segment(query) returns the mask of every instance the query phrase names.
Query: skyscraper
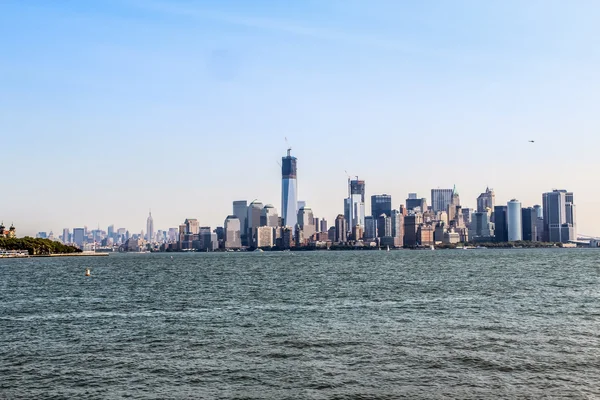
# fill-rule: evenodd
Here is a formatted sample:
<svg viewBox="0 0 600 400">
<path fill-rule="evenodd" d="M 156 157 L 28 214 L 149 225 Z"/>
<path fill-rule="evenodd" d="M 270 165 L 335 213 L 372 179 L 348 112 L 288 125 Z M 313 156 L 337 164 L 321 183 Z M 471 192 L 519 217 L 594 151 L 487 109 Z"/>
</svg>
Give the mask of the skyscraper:
<svg viewBox="0 0 600 400">
<path fill-rule="evenodd" d="M 365 219 L 364 238 L 367 239 L 374 239 L 377 235 L 377 219 L 372 216 L 366 216 Z"/>
<path fill-rule="evenodd" d="M 379 218 L 382 214 L 386 214 L 386 216 L 391 217 L 392 207 L 392 200 L 391 195 L 383 194 L 379 195 L 371 195 L 371 214 L 375 219 Z"/>
<path fill-rule="evenodd" d="M 494 206 L 494 217 L 495 239 L 496 242 L 508 242 L 507 213 L 507 206 Z"/>
<path fill-rule="evenodd" d="M 70 235 L 69 230 L 68 228 L 64 228 L 63 231 L 63 243 L 65 244 L 70 243 Z M 0 234 L 2 233 L 0 228 Z"/>
<path fill-rule="evenodd" d="M 431 194 L 432 208 L 434 212 L 443 211 L 447 211 L 449 206 L 452 200 L 453 189 L 432 189 Z"/>
<path fill-rule="evenodd" d="M 576 217 L 573 193 L 565 190 L 555 190 L 543 194 L 543 203 L 542 207 L 544 224 L 544 239 L 551 242 L 559 242 L 566 243 L 570 240 L 576 240 Z"/>
<path fill-rule="evenodd" d="M 522 240 L 522 232 L 523 232 L 521 204 L 518 200 L 512 198 L 507 204 L 507 227 L 508 231 L 507 235 L 510 242 L 514 241 L 518 241 Z"/>
<path fill-rule="evenodd" d="M 384 213 L 382 213 L 377 220 L 377 223 L 378 237 L 382 238 L 383 237 L 388 237 L 392 236 L 392 222 L 391 217 L 389 217 Z"/>
<path fill-rule="evenodd" d="M 240 233 L 241 241 L 242 245 L 248 245 L 247 236 L 247 215 L 248 205 L 246 200 L 238 200 L 233 202 L 233 214 L 239 219 L 240 223 Z"/>
<path fill-rule="evenodd" d="M 279 223 L 279 217 L 276 209 L 272 204 L 268 204 L 264 206 L 261 212 L 260 225 L 263 226 L 277 227 Z"/>
<path fill-rule="evenodd" d="M 347 223 L 343 215 L 339 214 L 336 218 L 335 223 L 335 242 L 340 243 L 346 242 L 347 240 L 347 234 L 348 230 L 347 227 Z"/>
<path fill-rule="evenodd" d="M 424 212 L 427 211 L 427 202 L 425 198 L 417 198 L 417 194 L 415 193 L 409 193 L 408 197 L 405 202 L 407 211 L 412 211 L 418 208 L 419 208 L 420 212 Z"/>
<path fill-rule="evenodd" d="M 234 215 L 229 215 L 225 220 L 224 224 L 225 236 L 225 249 L 236 249 L 241 247 L 241 233 L 240 229 L 241 225 L 238 217 Z"/>
<path fill-rule="evenodd" d="M 283 225 L 294 228 L 297 222 L 297 174 L 297 159 L 291 156 L 291 148 L 288 148 L 287 152 L 287 156 L 282 158 L 282 208 L 281 206 L 282 213 Z"/>
<path fill-rule="evenodd" d="M 304 233 L 304 238 L 309 238 L 317 231 L 314 225 L 314 221 L 313 213 L 310 207 L 303 206 L 298 212 L 298 223 L 300 228 Z"/>
<path fill-rule="evenodd" d="M 346 217 L 348 224 L 348 229 L 351 230 L 356 226 L 364 227 L 365 221 L 365 181 L 356 179 L 357 180 L 349 180 L 348 185 L 349 196 L 347 200 L 347 213 Z"/>
<path fill-rule="evenodd" d="M 74 228 L 73 231 L 73 243 L 77 245 L 79 248 L 83 248 L 83 246 L 85 242 L 85 229 L 83 228 Z"/>
<path fill-rule="evenodd" d="M 478 196 L 477 201 L 477 212 L 486 212 L 486 208 L 493 210 L 495 206 L 495 195 L 493 189 L 487 187 L 485 191 Z"/>
<path fill-rule="evenodd" d="M 147 220 L 147 225 L 146 223 L 147 230 L 146 228 L 147 234 L 147 240 L 150 242 L 152 242 L 154 238 L 154 228 L 153 219 L 150 211 Z"/>
<path fill-rule="evenodd" d="M 537 241 L 537 209 L 530 207 L 528 208 L 522 208 L 522 240 L 527 241 Z"/>
<path fill-rule="evenodd" d="M 255 242 L 255 233 L 256 229 L 260 226 L 263 204 L 257 201 L 253 201 L 248 207 L 247 212 L 247 241 L 249 245 L 253 245 Z"/>
</svg>

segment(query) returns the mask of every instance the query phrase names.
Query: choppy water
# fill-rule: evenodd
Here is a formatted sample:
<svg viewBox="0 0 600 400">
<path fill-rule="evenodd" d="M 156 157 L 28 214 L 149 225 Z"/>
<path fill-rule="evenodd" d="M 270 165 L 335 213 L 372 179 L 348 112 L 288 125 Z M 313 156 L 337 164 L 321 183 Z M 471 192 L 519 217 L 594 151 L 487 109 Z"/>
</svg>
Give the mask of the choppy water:
<svg viewBox="0 0 600 400">
<path fill-rule="evenodd" d="M 109 257 L 0 260 L 0 398 L 314 398 L 318 399 L 423 398 L 600 398 L 600 251 L 591 250 L 505 250 L 206 254 L 159 254 L 113 255 Z M 84 277 L 84 267 L 92 266 L 92 278 Z"/>
</svg>

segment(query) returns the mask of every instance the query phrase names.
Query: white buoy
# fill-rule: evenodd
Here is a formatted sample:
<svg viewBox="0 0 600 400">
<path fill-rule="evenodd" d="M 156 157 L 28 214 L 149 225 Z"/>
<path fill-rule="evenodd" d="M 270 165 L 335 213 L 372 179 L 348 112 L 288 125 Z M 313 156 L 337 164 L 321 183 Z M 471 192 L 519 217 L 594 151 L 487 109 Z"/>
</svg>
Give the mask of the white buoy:
<svg viewBox="0 0 600 400">
<path fill-rule="evenodd" d="M 86 268 L 85 276 L 91 276 L 91 272 L 90 268 Z"/>
</svg>

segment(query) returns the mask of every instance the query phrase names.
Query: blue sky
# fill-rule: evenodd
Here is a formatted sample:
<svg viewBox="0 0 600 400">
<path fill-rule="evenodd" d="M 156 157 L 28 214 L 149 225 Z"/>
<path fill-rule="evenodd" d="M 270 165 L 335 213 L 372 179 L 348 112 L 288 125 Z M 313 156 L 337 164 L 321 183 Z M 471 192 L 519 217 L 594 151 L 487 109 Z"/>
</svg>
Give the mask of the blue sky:
<svg viewBox="0 0 600 400">
<path fill-rule="evenodd" d="M 499 203 L 518 198 L 526 207 L 541 202 L 541 193 L 558 187 L 575 191 L 579 232 L 600 235 L 598 172 L 599 124 L 600 4 L 594 1 L 335 1 L 148 1 L 140 0 L 72 1 L 4 1 L 0 1 L 0 123 L 5 189 L 0 199 L 0 219 L 19 226 L 23 234 L 85 225 L 106 227 L 110 223 L 137 231 L 143 229 L 148 209 L 152 208 L 156 228 L 176 227 L 186 217 L 198 217 L 203 225 L 218 226 L 231 211 L 232 200 L 257 198 L 280 209 L 280 171 L 277 163 L 285 152 L 287 137 L 299 162 L 299 194 L 319 216 L 332 220 L 341 210 L 346 188 L 345 170 L 366 180 L 367 194 L 392 193 L 395 208 L 413 191 L 429 198 L 430 188 L 457 186 L 464 206 L 474 206 L 476 196 L 488 185 L 494 188 Z"/>
</svg>

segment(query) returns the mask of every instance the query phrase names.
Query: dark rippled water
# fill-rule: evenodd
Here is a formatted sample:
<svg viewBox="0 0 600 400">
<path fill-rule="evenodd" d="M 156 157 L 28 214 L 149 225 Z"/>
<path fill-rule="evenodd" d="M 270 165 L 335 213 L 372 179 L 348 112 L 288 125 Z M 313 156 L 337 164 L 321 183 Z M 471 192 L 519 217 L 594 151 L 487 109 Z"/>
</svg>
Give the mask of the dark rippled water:
<svg viewBox="0 0 600 400">
<path fill-rule="evenodd" d="M 203 254 L 117 254 L 110 257 L 0 260 L 0 398 L 276 398 L 356 399 L 379 398 L 600 398 L 600 251 L 583 250 L 507 250 Z M 92 266 L 92 277 L 84 277 L 84 267 Z"/>
</svg>

